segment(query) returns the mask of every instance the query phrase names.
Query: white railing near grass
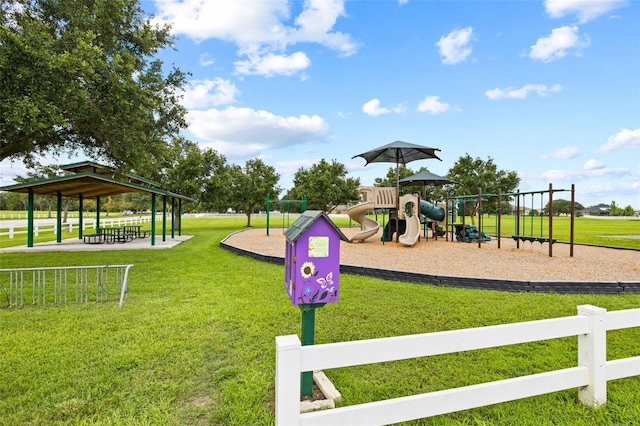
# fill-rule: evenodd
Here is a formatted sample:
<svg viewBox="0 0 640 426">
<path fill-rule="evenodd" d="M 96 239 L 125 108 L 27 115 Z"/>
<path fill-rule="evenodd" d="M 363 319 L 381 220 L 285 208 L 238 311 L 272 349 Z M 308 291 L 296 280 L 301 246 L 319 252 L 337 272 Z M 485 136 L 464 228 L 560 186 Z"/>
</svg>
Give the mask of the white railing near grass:
<svg viewBox="0 0 640 426">
<path fill-rule="evenodd" d="M 98 302 L 104 302 L 119 299 L 119 306 L 122 307 L 128 288 L 128 277 L 129 271 L 133 264 L 127 265 L 111 265 L 56 267 L 20 268 L 0 269 L 0 287 L 4 291 L 9 307 L 21 307 L 25 304 L 38 305 L 76 303 L 86 303 L 90 300 Z M 95 299 L 93 294 L 95 288 Z"/>
<path fill-rule="evenodd" d="M 138 225 L 151 222 L 151 216 L 143 217 L 125 217 L 101 219 L 100 222 L 102 228 L 109 227 L 119 227 L 127 225 Z M 7 236 L 12 240 L 16 234 L 27 234 L 27 228 L 24 226 L 18 226 L 12 225 L 4 226 L 0 220 L 0 236 Z M 45 224 L 34 223 L 34 236 L 39 236 L 40 233 L 57 233 L 57 227 L 56 223 L 43 223 Z M 63 231 L 70 233 L 78 229 L 78 223 L 70 223 L 62 223 Z M 91 218 L 83 222 L 82 230 L 97 228 L 95 219 Z M 162 217 L 157 217 L 156 222 L 161 221 Z"/>
<path fill-rule="evenodd" d="M 578 315 L 567 317 L 459 330 L 349 342 L 303 346 L 296 335 L 276 336 L 276 425 L 371 425 L 394 423 L 449 413 L 578 387 L 579 399 L 584 405 L 599 406 L 607 401 L 607 381 L 640 375 L 640 356 L 608 361 L 606 355 L 606 331 L 640 326 L 640 308 L 610 312 L 591 305 L 578 306 Z M 569 368 L 498 381 L 345 407 L 300 414 L 300 373 L 304 372 L 430 356 L 566 337 L 578 336 L 578 366 Z"/>
</svg>

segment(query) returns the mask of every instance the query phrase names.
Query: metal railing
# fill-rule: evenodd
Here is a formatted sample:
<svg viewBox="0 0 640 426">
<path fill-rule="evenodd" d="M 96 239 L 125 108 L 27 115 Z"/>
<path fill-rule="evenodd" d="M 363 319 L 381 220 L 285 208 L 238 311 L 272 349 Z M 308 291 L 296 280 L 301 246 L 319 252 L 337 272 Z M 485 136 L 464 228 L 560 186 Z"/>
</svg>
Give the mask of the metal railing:
<svg viewBox="0 0 640 426">
<path fill-rule="evenodd" d="M 37 306 L 51 304 L 86 303 L 90 301 L 105 302 L 119 298 L 119 306 L 122 307 L 128 289 L 127 284 L 129 269 L 134 265 L 108 265 L 57 267 L 19 268 L 0 269 L 0 285 L 6 297 L 8 307 L 22 307 L 25 303 Z"/>
</svg>

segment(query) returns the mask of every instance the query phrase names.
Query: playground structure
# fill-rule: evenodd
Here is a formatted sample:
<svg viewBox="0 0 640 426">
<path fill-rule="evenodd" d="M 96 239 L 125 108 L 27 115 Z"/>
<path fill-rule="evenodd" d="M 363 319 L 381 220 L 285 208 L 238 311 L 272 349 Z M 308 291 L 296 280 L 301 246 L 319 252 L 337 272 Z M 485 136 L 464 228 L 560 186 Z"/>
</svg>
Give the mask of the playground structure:
<svg viewBox="0 0 640 426">
<path fill-rule="evenodd" d="M 565 192 L 570 190 L 563 189 L 554 189 L 550 182 L 548 190 L 508 193 L 502 193 L 500 189 L 497 194 L 483 194 L 480 189 L 477 196 L 471 195 L 451 197 L 447 197 L 446 201 L 447 211 L 445 222 L 446 229 L 450 232 L 453 241 L 454 230 L 458 241 L 472 242 L 477 241 L 479 249 L 483 241 L 487 241 L 483 230 L 483 202 L 490 198 L 497 198 L 497 205 L 495 234 L 497 238 L 497 246 L 501 249 L 502 223 L 502 207 L 503 199 L 515 198 L 515 229 L 511 237 L 516 243 L 516 248 L 520 248 L 520 242 L 541 243 L 548 243 L 548 256 L 553 257 L 553 244 L 558 240 L 553 237 L 553 194 L 557 192 Z M 465 211 L 460 215 L 462 223 L 455 223 L 457 205 L 462 205 L 464 210 L 464 203 L 475 201 L 477 208 L 477 233 L 475 238 L 466 234 L 474 229 L 465 223 Z M 571 184 L 571 195 L 570 206 L 570 257 L 573 257 L 574 243 L 575 199 L 575 185 Z M 539 218 L 538 234 L 534 235 L 534 223 L 536 210 Z M 540 199 L 539 210 L 535 209 L 534 200 L 537 194 Z M 548 195 L 547 211 L 544 215 L 544 194 Z M 531 207 L 527 208 L 526 201 L 527 196 L 531 196 Z M 547 231 L 545 236 L 544 229 L 544 216 L 547 216 Z M 445 239 L 450 239 L 448 231 Z"/>
<path fill-rule="evenodd" d="M 358 187 L 361 197 L 361 202 L 350 207 L 347 212 L 348 216 L 353 220 L 361 224 L 361 230 L 349 238 L 349 242 L 354 243 L 363 241 L 377 233 L 380 227 L 379 223 L 375 220 L 366 217 L 366 212 L 377 209 L 395 208 L 396 204 L 396 189 L 392 187 L 367 187 Z"/>
<path fill-rule="evenodd" d="M 383 236 L 383 241 L 390 241 L 396 232 L 399 232 L 398 242 L 404 245 L 413 246 L 420 240 L 420 213 L 433 221 L 442 221 L 445 217 L 445 210 L 421 199 L 418 195 L 406 194 L 400 198 L 398 212 L 396 206 L 397 192 L 395 187 L 360 187 L 359 191 L 363 202 L 350 207 L 347 212 L 351 219 L 361 224 L 362 230 L 353 235 L 348 241 L 353 242 L 361 242 L 376 234 L 380 228 L 380 224 L 376 220 L 366 217 L 366 212 L 378 209 L 390 209 L 390 219 L 397 215 L 398 222 L 397 231 L 394 220 L 389 220 L 384 229 Z"/>
</svg>

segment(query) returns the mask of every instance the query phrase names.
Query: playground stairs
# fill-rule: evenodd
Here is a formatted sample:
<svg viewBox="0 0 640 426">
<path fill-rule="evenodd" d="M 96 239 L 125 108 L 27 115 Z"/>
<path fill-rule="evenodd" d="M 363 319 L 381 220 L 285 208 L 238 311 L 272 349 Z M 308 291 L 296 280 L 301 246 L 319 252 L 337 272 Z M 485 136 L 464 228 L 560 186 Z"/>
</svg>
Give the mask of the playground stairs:
<svg viewBox="0 0 640 426">
<path fill-rule="evenodd" d="M 480 232 L 476 226 L 472 225 L 465 224 L 463 233 L 462 227 L 456 229 L 456 240 L 460 242 L 463 241 L 468 243 L 477 242 L 481 237 L 481 241 L 491 241 L 491 237 L 484 233 L 485 232 Z"/>
</svg>

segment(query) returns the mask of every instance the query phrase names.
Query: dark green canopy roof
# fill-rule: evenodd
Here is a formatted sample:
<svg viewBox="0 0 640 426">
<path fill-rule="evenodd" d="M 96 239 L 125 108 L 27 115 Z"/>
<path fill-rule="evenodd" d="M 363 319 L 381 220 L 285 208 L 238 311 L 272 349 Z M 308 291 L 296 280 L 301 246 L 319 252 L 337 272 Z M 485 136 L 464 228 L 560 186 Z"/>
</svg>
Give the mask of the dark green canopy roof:
<svg viewBox="0 0 640 426">
<path fill-rule="evenodd" d="M 159 183 L 131 174 L 124 174 L 106 166 L 91 162 L 83 162 L 60 166 L 59 168 L 73 174 L 46 179 L 21 183 L 8 186 L 0 187 L 0 191 L 28 193 L 31 189 L 35 194 L 56 196 L 59 192 L 63 197 L 80 197 L 81 195 L 85 198 L 102 197 L 132 192 L 149 193 L 191 201 L 191 198 L 161 189 Z"/>
</svg>

